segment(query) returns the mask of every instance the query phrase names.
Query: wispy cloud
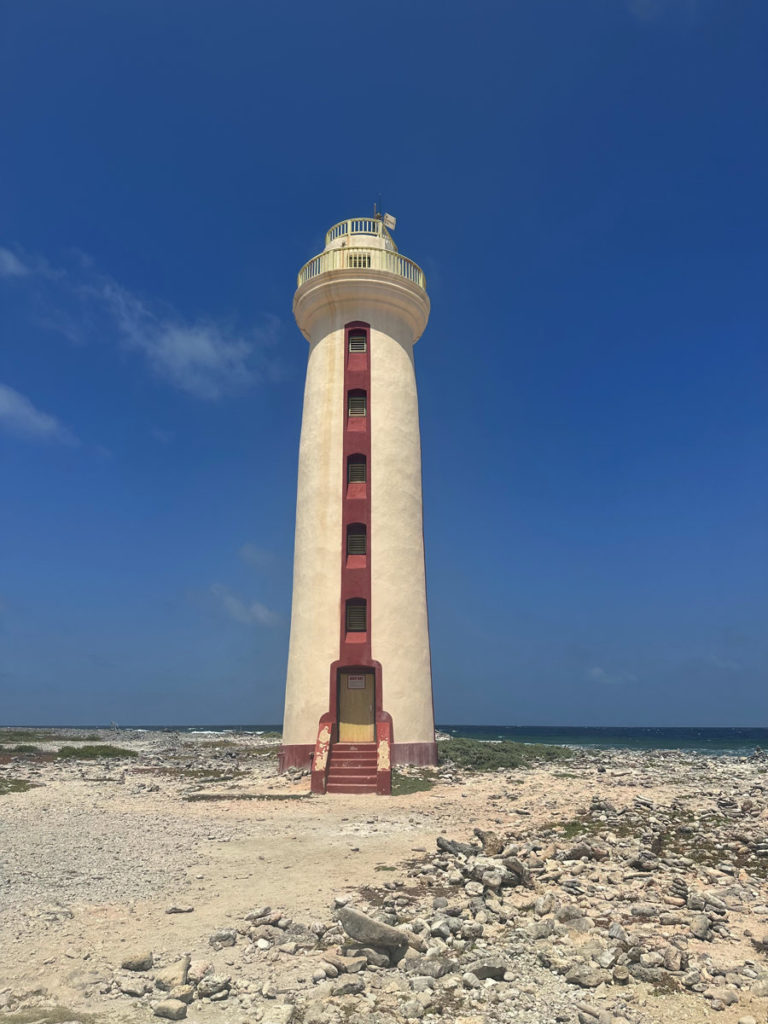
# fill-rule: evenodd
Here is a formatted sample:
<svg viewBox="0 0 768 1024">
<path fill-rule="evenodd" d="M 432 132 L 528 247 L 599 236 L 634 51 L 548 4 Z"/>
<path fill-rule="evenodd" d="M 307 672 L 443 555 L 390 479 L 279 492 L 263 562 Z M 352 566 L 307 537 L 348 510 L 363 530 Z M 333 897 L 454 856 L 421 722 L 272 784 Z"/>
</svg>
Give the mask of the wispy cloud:
<svg viewBox="0 0 768 1024">
<path fill-rule="evenodd" d="M 260 377 L 254 360 L 256 346 L 254 338 L 248 339 L 231 333 L 216 323 L 203 321 L 187 323 L 176 317 L 159 315 L 127 290 L 109 279 L 103 279 L 96 285 L 88 285 L 87 292 L 101 302 L 111 316 L 123 343 L 128 347 L 142 353 L 156 374 L 181 390 L 202 399 L 218 399 L 224 394 L 244 389 Z M 269 322 L 259 340 L 266 343 L 276 331 L 277 319 Z"/>
<path fill-rule="evenodd" d="M 243 562 L 256 568 L 262 568 L 270 564 L 274 559 L 273 553 L 252 543 L 246 542 L 239 550 L 238 554 Z"/>
<path fill-rule="evenodd" d="M 259 602 L 246 603 L 221 584 L 211 585 L 210 592 L 224 610 L 233 620 L 246 625 L 259 625 L 271 627 L 277 625 L 280 621 L 280 617 L 265 605 Z"/>
<path fill-rule="evenodd" d="M 16 435 L 40 441 L 50 441 L 73 445 L 78 443 L 76 437 L 56 417 L 37 408 L 29 398 L 7 385 L 0 383 L 0 427 Z"/>
<path fill-rule="evenodd" d="M 587 677 L 593 681 L 607 685 L 623 685 L 630 684 L 637 681 L 637 676 L 630 672 L 624 669 L 607 669 L 598 665 L 590 667 L 587 671 Z"/>
<path fill-rule="evenodd" d="M 0 277 L 21 277 L 25 276 L 31 272 L 30 268 L 25 265 L 17 255 L 5 247 L 0 247 Z"/>
<path fill-rule="evenodd" d="M 267 315 L 258 327 L 241 332 L 226 324 L 203 318 L 188 320 L 173 310 L 148 301 L 94 268 L 92 261 L 83 255 L 68 269 L 51 267 L 43 260 L 22 262 L 10 249 L 0 247 L 0 277 L 33 279 L 44 286 L 44 292 L 36 296 L 38 322 L 81 344 L 97 338 L 110 338 L 126 349 L 140 354 L 156 376 L 189 395 L 206 400 L 215 400 L 276 376 L 278 371 L 273 351 L 280 328 L 280 318 Z"/>
</svg>

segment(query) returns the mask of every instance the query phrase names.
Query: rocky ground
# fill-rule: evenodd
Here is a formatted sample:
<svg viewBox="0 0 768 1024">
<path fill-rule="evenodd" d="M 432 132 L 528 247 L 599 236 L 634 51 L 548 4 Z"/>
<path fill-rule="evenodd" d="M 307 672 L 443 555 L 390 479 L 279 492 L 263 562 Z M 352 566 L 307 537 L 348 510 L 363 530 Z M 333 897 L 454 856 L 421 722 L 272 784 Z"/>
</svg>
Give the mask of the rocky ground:
<svg viewBox="0 0 768 1024">
<path fill-rule="evenodd" d="M 720 758 L 674 752 L 584 752 L 568 762 L 474 774 L 443 765 L 430 789 L 393 797 L 309 797 L 306 776 L 276 776 L 275 741 L 252 735 L 229 738 L 123 732 L 99 737 L 139 756 L 88 761 L 52 757 L 68 737 L 34 737 L 38 752 L 0 751 L 0 1024 L 127 1022 L 178 1019 L 225 1024 L 339 1024 L 364 1018 L 372 1024 L 424 1021 L 614 1024 L 767 1022 L 768 1012 L 768 762 L 762 757 Z"/>
</svg>

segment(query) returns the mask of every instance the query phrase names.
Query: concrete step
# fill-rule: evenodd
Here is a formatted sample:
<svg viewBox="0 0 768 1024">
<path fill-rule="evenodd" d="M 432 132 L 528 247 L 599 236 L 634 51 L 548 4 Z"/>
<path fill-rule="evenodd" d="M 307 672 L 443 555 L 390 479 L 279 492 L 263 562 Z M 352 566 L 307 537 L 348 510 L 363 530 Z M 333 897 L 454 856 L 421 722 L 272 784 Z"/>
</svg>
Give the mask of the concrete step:
<svg viewBox="0 0 768 1024">
<path fill-rule="evenodd" d="M 376 793 L 376 783 L 364 782 L 334 782 L 329 777 L 326 787 L 326 793 L 335 794 Z"/>
</svg>

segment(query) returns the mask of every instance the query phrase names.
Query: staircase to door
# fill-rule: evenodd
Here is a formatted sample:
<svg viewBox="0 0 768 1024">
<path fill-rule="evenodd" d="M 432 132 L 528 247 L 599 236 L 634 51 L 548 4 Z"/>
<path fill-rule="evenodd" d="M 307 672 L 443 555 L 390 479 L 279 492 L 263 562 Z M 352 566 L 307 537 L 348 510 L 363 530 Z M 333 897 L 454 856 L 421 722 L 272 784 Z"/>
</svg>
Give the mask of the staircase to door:
<svg viewBox="0 0 768 1024">
<path fill-rule="evenodd" d="M 331 747 L 326 787 L 327 793 L 375 793 L 377 788 L 377 747 L 375 742 L 337 742 Z"/>
</svg>

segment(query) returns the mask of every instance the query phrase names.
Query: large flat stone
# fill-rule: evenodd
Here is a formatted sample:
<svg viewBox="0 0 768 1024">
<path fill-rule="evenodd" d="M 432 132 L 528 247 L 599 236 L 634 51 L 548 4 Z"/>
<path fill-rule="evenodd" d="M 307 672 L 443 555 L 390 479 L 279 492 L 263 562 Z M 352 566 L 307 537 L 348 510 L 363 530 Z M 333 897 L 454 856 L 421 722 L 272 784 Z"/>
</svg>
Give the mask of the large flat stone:
<svg viewBox="0 0 768 1024">
<path fill-rule="evenodd" d="M 392 951 L 391 958 L 395 963 L 402 958 L 408 946 L 407 936 L 394 927 L 376 921 L 360 911 L 347 906 L 339 909 L 338 918 L 345 932 L 352 938 L 364 946 L 383 947 Z"/>
</svg>

